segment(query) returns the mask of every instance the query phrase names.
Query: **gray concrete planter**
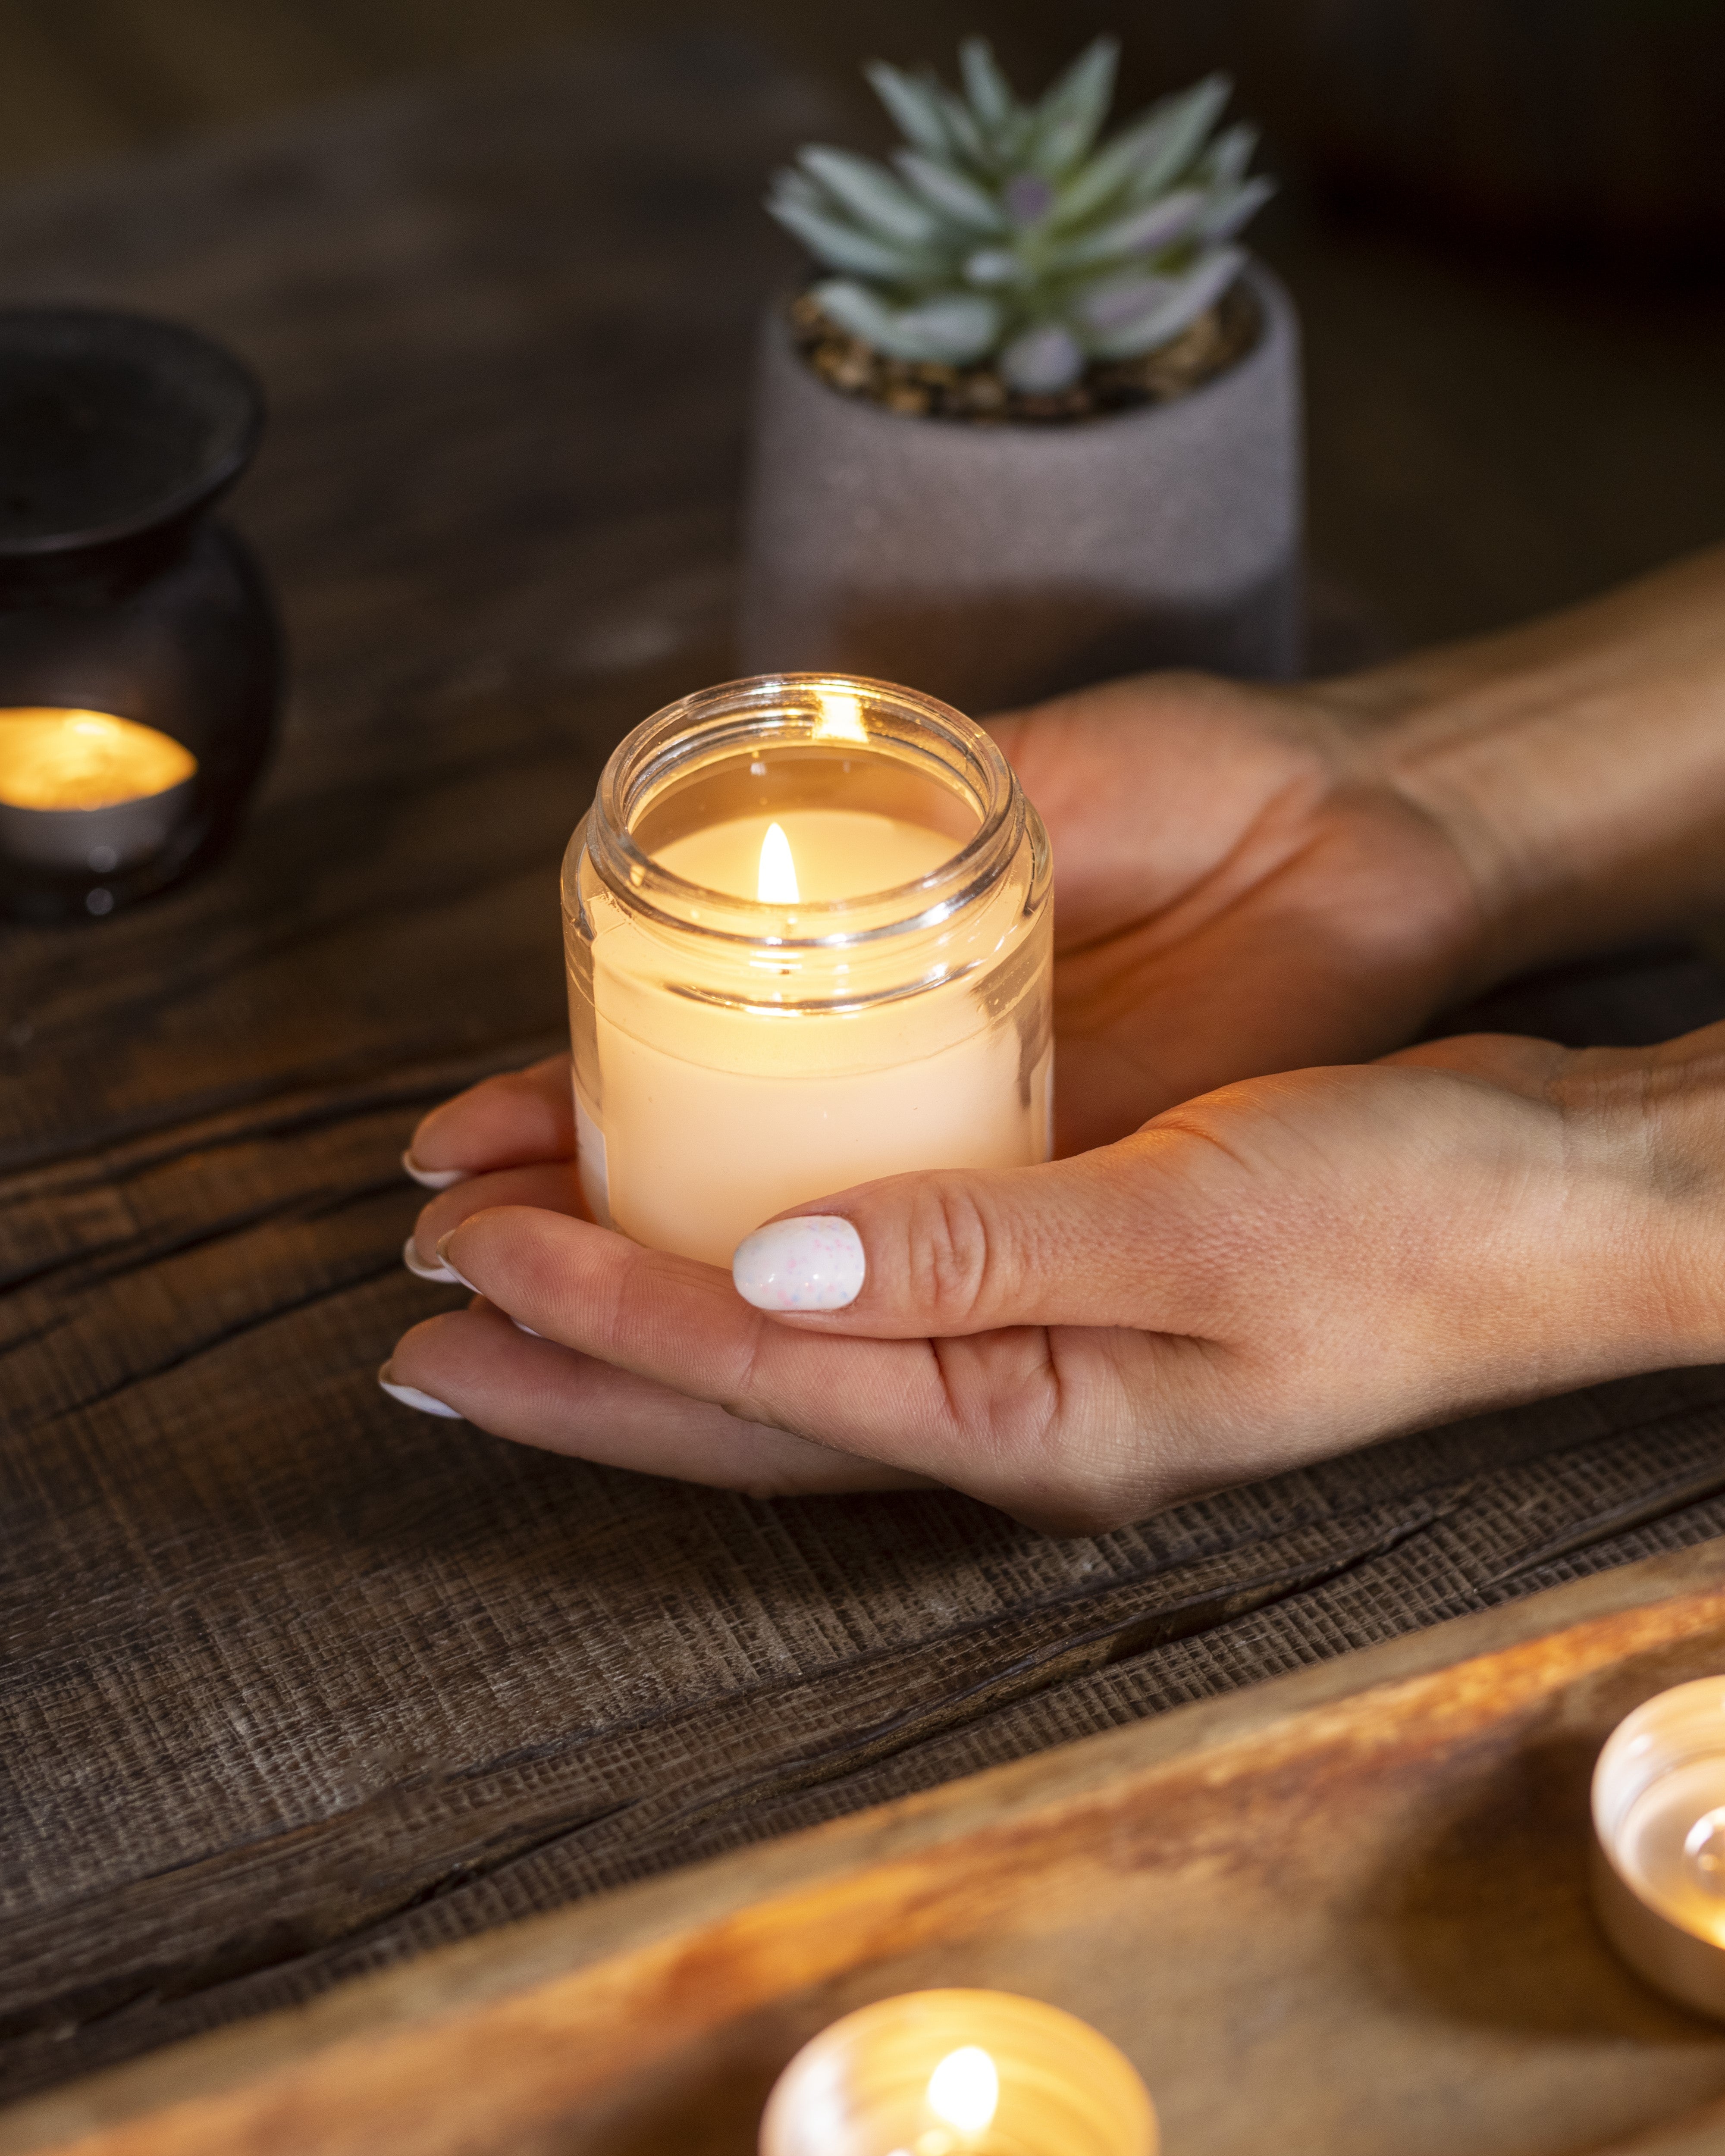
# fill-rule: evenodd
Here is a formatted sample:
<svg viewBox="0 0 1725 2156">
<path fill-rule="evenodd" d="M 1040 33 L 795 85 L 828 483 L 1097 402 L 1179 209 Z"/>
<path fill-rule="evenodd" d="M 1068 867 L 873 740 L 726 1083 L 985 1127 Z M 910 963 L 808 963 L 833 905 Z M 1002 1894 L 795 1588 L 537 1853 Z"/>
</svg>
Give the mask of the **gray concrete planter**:
<svg viewBox="0 0 1725 2156">
<path fill-rule="evenodd" d="M 906 417 L 832 390 L 803 362 L 777 305 L 764 321 L 756 383 L 740 635 L 743 670 L 841 670 L 904 681 L 978 713 L 1146 666 L 1197 665 L 1242 676 L 1287 677 L 1301 666 L 1301 413 L 1298 321 L 1286 290 L 1260 264 L 1245 272 L 1265 318 L 1259 342 L 1228 372 L 1174 402 L 1067 425 L 997 424 Z"/>
</svg>

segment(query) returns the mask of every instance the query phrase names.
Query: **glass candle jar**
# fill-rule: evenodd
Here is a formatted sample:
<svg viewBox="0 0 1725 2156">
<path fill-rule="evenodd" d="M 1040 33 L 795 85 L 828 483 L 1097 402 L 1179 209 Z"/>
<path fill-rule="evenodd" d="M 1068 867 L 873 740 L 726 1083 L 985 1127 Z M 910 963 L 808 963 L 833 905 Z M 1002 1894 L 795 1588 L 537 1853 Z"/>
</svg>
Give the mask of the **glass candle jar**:
<svg viewBox="0 0 1725 2156">
<path fill-rule="evenodd" d="M 278 634 L 267 588 L 247 548 L 209 512 L 250 461 L 263 424 L 262 398 L 250 374 L 220 347 L 178 326 L 105 309 L 0 309 L 0 910 L 26 921 L 99 918 L 185 875 L 230 836 L 261 765 L 275 723 L 281 672 Z"/>
<path fill-rule="evenodd" d="M 925 1168 L 1013 1168 L 1047 1159 L 1052 1145 L 1051 873 L 1041 822 L 992 739 L 956 711 L 907 689 L 854 677 L 796 674 L 739 681 L 686 697 L 644 722 L 616 750 L 565 859 L 563 896 L 582 1184 L 593 1216 L 648 1245 L 727 1266 L 737 1243 L 776 1212 L 881 1176 Z"/>
<path fill-rule="evenodd" d="M 852 2013 L 820 2032 L 789 2063 L 769 2096 L 759 2134 L 759 2156 L 1156 2156 L 1159 2130 L 1145 2084 L 1127 2059 L 1096 2030 L 1060 2009 L 1014 1994 L 981 1989 L 937 1989 L 884 1999 Z"/>
</svg>

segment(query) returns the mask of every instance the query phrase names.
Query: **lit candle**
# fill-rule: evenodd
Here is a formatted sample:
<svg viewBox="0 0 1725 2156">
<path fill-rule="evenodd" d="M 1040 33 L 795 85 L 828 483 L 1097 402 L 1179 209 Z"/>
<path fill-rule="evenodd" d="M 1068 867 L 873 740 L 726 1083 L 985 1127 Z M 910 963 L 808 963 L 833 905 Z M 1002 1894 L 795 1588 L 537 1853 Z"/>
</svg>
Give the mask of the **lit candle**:
<svg viewBox="0 0 1725 2156">
<path fill-rule="evenodd" d="M 759 2156 L 1155 2156 L 1159 2140 L 1153 2107 L 1140 2076 L 1121 2052 L 1087 2024 L 1043 2002 L 987 1990 L 949 1989 L 915 1993 L 876 2003 L 832 2024 L 796 2055 L 773 2089 L 761 2123 Z"/>
<path fill-rule="evenodd" d="M 180 742 L 155 728 L 107 712 L 53 707 L 0 709 L 0 855 L 31 866 L 100 876 L 146 860 L 163 845 L 186 807 L 198 761 Z"/>
<path fill-rule="evenodd" d="M 1620 1722 L 1599 1755 L 1592 1784 L 1595 1903 L 1607 1934 L 1633 1968 L 1666 1993 L 1706 2013 L 1725 2018 L 1725 1676 L 1685 1684 L 1658 1694 Z"/>
<path fill-rule="evenodd" d="M 1047 1158 L 1052 1137 L 1050 865 L 1041 826 L 989 737 L 953 711 L 904 689 L 836 677 L 789 676 L 731 685 L 684 701 L 639 727 L 614 756 L 566 862 L 564 894 L 582 1178 L 594 1214 L 645 1245 L 728 1265 L 737 1244 L 777 1211 L 880 1176 L 922 1168 L 1009 1168 Z"/>
</svg>

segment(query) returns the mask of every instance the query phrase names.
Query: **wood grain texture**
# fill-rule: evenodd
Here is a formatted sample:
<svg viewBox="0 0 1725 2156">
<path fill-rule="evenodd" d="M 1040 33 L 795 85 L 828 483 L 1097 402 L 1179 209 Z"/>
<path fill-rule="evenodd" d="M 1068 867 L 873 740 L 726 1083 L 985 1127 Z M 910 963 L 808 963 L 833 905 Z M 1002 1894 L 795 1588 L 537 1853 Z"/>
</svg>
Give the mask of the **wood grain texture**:
<svg viewBox="0 0 1725 2156">
<path fill-rule="evenodd" d="M 99 297 L 183 316 L 234 342 L 270 386 L 272 434 L 238 509 L 282 588 L 298 683 L 275 772 L 232 860 L 183 893 L 84 935 L 5 934 L 0 973 L 0 2087 L 21 2094 L 585 1895 L 1725 1529 L 1725 1372 L 1662 1375 L 1399 1441 L 1094 1539 L 1053 1543 L 956 1496 L 770 1505 L 576 1466 L 393 1408 L 372 1378 L 395 1334 L 438 1302 L 398 1264 L 415 1203 L 395 1161 L 422 1106 L 480 1073 L 542 1053 L 562 1035 L 556 863 L 611 742 L 666 696 L 724 674 L 743 372 L 753 311 L 785 260 L 757 208 L 762 169 L 825 121 L 818 97 L 732 43 L 694 39 L 561 59 L 357 105 L 130 171 L 56 182 L 0 209 L 4 297 Z M 1718 975 L 1673 953 L 1526 987 L 1491 1019 L 1600 1040 L 1656 1037 L 1725 1011 Z"/>
<path fill-rule="evenodd" d="M 1157 2095 L 1171 2156 L 1450 2156 L 1693 2155 L 1717 2146 L 1725 2030 L 1671 2008 L 1615 1960 L 1590 1917 L 1586 1892 L 1587 1785 L 1594 1754 L 1613 1722 L 1654 1690 L 1718 1665 L 1725 1647 L 1725 1541 L 1694 1552 L 1618 1571 L 1108 1734 L 435 1954 L 316 2002 L 90 2080 L 0 2119 L 0 2156 L 254 2156 L 311 2148 L 341 2156 L 748 2156 L 766 2088 L 798 2044 L 830 2018 L 870 2000 L 928 1984 L 996 1984 L 1054 2000 L 1105 2029 L 1136 2061 Z"/>
</svg>

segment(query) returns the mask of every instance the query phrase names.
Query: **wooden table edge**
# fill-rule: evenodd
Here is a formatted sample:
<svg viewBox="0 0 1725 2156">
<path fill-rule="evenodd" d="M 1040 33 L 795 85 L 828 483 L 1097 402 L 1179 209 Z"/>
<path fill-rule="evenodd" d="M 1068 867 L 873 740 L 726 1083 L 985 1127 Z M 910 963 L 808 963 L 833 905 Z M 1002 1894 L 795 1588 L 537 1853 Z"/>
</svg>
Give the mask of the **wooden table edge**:
<svg viewBox="0 0 1725 2156">
<path fill-rule="evenodd" d="M 1280 1727 L 1372 1693 L 1409 1686 L 1571 1635 L 1584 1642 L 1580 1660 L 1594 1663 L 1725 1618 L 1725 1536 L 1681 1552 L 1615 1569 L 1086 1738 L 823 1825 L 657 1876 L 424 1955 L 403 1967 L 346 1983 L 299 2008 L 259 2017 L 102 2071 L 0 2112 L 0 2156 L 108 2143 L 112 2129 L 136 2125 L 162 2131 L 123 2136 L 126 2151 L 171 2150 L 202 2111 L 254 2092 L 280 2097 L 295 2082 L 360 2070 L 367 2054 L 558 1983 L 594 1963 L 666 1944 L 768 1903 L 916 1856 L 963 1836 L 1022 1827 L 1033 1817 L 1082 1803 L 1104 1788 L 1268 1738 Z M 1651 2151 L 1666 2145 L 1662 2132 L 1621 2146 Z M 1697 2147 L 1675 2121 L 1671 2148 Z"/>
</svg>

